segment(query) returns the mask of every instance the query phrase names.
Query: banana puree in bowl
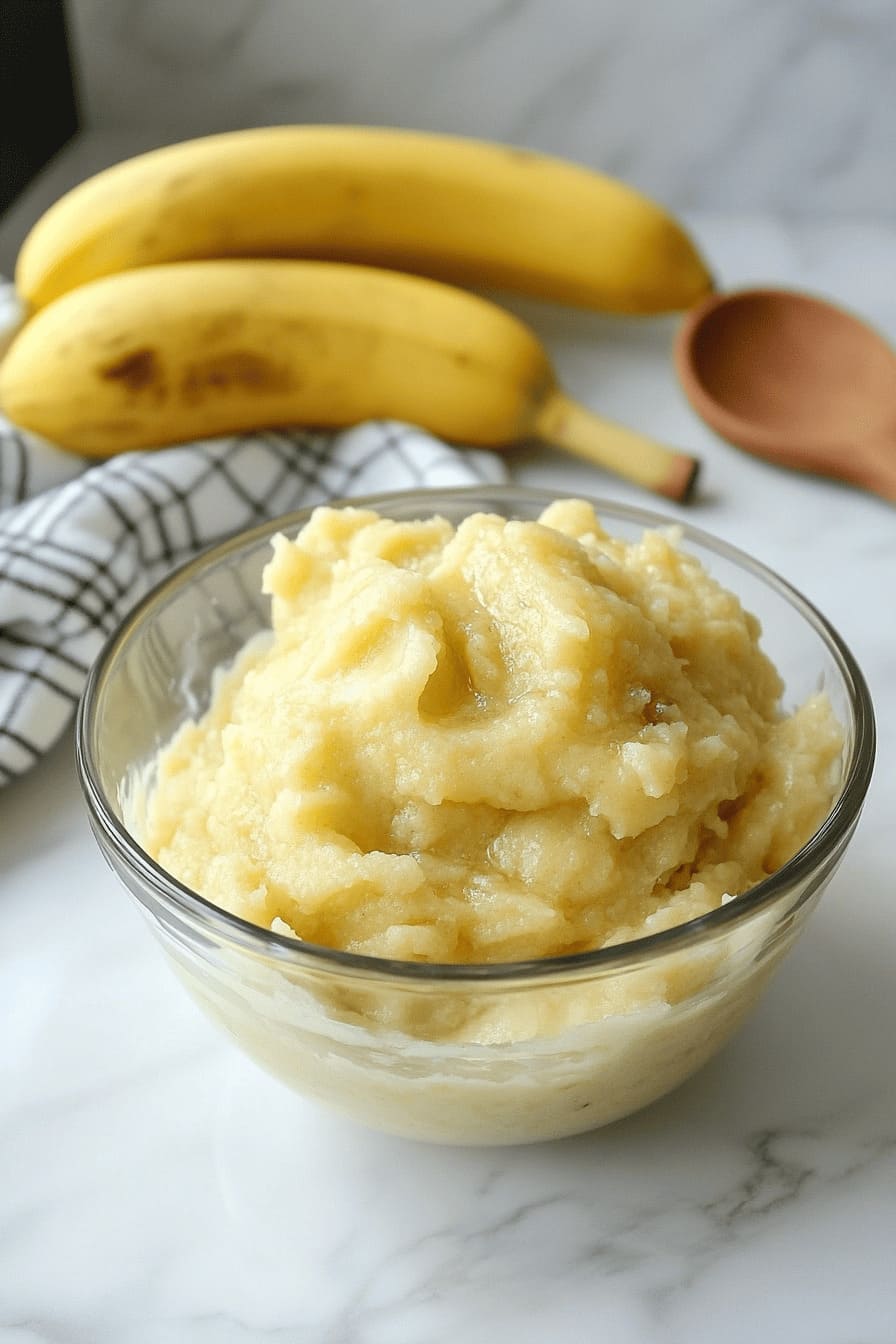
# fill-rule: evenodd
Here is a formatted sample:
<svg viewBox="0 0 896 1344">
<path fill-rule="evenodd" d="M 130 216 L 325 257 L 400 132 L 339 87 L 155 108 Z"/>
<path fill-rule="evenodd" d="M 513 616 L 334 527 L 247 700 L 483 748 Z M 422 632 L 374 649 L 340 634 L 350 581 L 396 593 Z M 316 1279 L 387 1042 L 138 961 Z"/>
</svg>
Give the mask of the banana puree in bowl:
<svg viewBox="0 0 896 1344">
<path fill-rule="evenodd" d="M 799 930 L 850 835 L 861 800 L 855 775 L 871 746 L 855 728 L 853 702 L 868 694 L 833 633 L 783 584 L 754 565 L 749 577 L 813 651 L 807 691 L 794 701 L 760 643 L 760 623 L 675 532 L 638 511 L 611 506 L 623 535 L 586 503 L 497 490 L 480 500 L 461 490 L 447 495 L 314 510 L 299 530 L 258 532 L 193 563 L 161 600 L 169 615 L 216 564 L 231 572 L 251 555 L 271 613 L 229 658 L 209 667 L 200 706 L 180 703 L 136 761 L 120 755 L 111 832 L 94 813 L 99 842 L 145 907 L 188 988 L 255 1058 L 293 1085 L 389 1130 L 449 1141 L 515 1142 L 570 1133 L 612 1120 L 667 1091 L 712 1054 L 740 1021 Z M 83 746 L 97 748 L 99 699 L 112 711 L 117 664 L 129 651 L 119 636 L 82 710 Z M 745 559 L 716 543 L 733 575 Z"/>
</svg>

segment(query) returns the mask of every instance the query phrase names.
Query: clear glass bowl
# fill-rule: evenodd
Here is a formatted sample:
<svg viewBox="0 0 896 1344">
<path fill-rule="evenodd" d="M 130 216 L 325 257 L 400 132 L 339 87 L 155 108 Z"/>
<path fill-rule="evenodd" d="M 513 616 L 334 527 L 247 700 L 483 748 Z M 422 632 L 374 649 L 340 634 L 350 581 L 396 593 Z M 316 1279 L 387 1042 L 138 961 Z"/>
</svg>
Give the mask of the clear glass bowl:
<svg viewBox="0 0 896 1344">
<path fill-rule="evenodd" d="M 717 1051 L 750 1011 L 775 967 L 794 942 L 841 858 L 858 820 L 875 757 L 873 711 L 864 678 L 839 636 L 810 604 L 776 575 L 735 549 L 685 525 L 683 543 L 762 620 L 765 647 L 786 680 L 786 703 L 792 707 L 823 686 L 846 733 L 839 792 L 824 825 L 786 865 L 755 888 L 704 917 L 628 944 L 566 957 L 524 963 L 465 966 L 394 962 L 326 949 L 277 935 L 216 908 L 161 869 L 129 834 L 124 805 L 129 789 L 182 722 L 202 712 L 209 702 L 213 673 L 270 622 L 259 584 L 273 533 L 298 531 L 309 514 L 304 511 L 264 524 L 199 556 L 158 585 L 121 625 L 92 669 L 78 717 L 77 757 L 92 828 L 105 858 L 143 909 L 151 927 L 190 993 L 251 1057 L 294 1088 L 382 1129 L 421 1139 L 458 1143 L 517 1143 L 565 1136 L 609 1123 L 651 1102 L 679 1084 Z M 348 501 L 400 520 L 440 514 L 456 522 L 475 510 L 534 519 L 553 496 L 507 486 L 419 492 Z M 613 532 L 629 538 L 670 520 L 640 509 L 594 500 L 598 514 Z"/>
</svg>

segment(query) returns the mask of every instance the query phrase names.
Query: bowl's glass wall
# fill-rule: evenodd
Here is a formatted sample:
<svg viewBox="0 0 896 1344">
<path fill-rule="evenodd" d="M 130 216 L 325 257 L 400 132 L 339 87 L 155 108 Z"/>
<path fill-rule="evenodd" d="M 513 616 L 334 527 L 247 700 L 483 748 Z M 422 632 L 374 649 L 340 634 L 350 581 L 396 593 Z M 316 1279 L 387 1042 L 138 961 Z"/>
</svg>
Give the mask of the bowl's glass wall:
<svg viewBox="0 0 896 1344">
<path fill-rule="evenodd" d="M 122 844 L 123 801 L 138 774 L 183 721 L 202 712 L 212 693 L 213 674 L 268 624 L 268 601 L 260 593 L 261 571 L 270 554 L 269 527 L 195 562 L 147 601 L 103 663 L 82 709 L 82 767 L 119 827 L 93 812 L 92 823 L 106 857 L 150 916 L 153 928 L 190 992 L 256 1060 L 290 1084 L 380 1127 L 418 1137 L 461 1142 L 510 1142 L 552 1137 L 592 1128 L 636 1109 L 678 1084 L 719 1048 L 751 1008 L 775 965 L 787 950 L 848 843 L 855 816 L 810 868 L 804 867 L 751 914 L 706 932 L 698 941 L 641 957 L 602 967 L 557 968 L 549 977 L 416 978 L 310 957 L 279 939 L 235 934 L 196 902 L 184 901 L 138 849 Z M 796 607 L 787 589 L 720 550 L 687 536 L 683 543 L 761 619 L 766 650 L 785 675 L 789 707 L 823 686 L 847 732 L 845 769 L 855 749 L 854 689 L 835 649 Z M 527 492 L 488 491 L 396 496 L 376 503 L 379 512 L 398 519 L 439 513 L 457 522 L 476 508 L 534 518 L 551 499 Z M 638 511 L 609 505 L 600 510 L 610 530 L 627 537 L 639 537 L 646 523 Z"/>
<path fill-rule="evenodd" d="M 647 964 L 561 974 L 547 984 L 522 977 L 505 981 L 427 982 L 297 963 L 215 937 L 202 922 L 179 915 L 106 846 L 109 861 L 149 913 L 152 928 L 189 993 L 257 1063 L 291 1087 L 375 1127 L 414 1138 L 451 1143 L 522 1143 L 566 1136 L 601 1126 L 643 1107 L 684 1081 L 719 1050 L 755 1005 L 773 970 L 794 942 L 825 883 L 827 874 L 809 878 L 768 908 L 699 945 L 655 957 Z"/>
</svg>

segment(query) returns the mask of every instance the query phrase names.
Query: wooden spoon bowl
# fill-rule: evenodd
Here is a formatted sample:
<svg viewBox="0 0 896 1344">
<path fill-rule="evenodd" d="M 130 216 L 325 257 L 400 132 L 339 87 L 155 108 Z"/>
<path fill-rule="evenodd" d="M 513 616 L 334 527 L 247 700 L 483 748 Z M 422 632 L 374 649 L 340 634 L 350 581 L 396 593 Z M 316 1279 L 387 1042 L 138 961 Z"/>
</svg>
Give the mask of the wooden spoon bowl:
<svg viewBox="0 0 896 1344">
<path fill-rule="evenodd" d="M 722 437 L 745 450 L 785 466 L 843 478 L 896 502 L 896 354 L 876 331 L 844 310 L 808 295 L 773 289 L 758 289 L 711 297 L 688 314 L 677 335 L 674 360 L 680 381 L 693 408 Z"/>
</svg>

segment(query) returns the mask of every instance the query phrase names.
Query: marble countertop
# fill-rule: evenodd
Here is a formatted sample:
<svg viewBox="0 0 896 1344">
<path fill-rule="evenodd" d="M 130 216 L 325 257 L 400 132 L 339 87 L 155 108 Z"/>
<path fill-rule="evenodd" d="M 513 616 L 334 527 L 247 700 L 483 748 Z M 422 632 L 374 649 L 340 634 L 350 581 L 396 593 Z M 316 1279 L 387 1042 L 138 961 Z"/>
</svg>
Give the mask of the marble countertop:
<svg viewBox="0 0 896 1344">
<path fill-rule="evenodd" d="M 535 1344 L 611 1338 L 617 1344 L 750 1344 L 892 1344 L 896 1336 L 896 1066 L 896 930 L 890 845 L 896 794 L 896 725 L 887 703 L 896 679 L 896 512 L 851 489 L 774 470 L 718 442 L 693 418 L 676 386 L 668 359 L 673 322 L 615 322 L 519 304 L 546 340 L 570 389 L 606 413 L 700 452 L 705 464 L 701 496 L 687 516 L 778 568 L 827 614 L 857 653 L 879 710 L 880 756 L 866 811 L 847 858 L 756 1014 L 722 1055 L 672 1096 L 611 1129 L 553 1145 L 484 1151 L 429 1148 L 370 1133 L 293 1096 L 237 1056 L 179 988 L 131 903 L 104 866 L 91 838 L 75 780 L 70 738 L 0 800 L 0 1336 L 1 1344 L 240 1344 L 271 1339 L 309 1344 Z M 765 217 L 691 216 L 690 221 L 726 287 L 761 281 L 797 285 L 853 305 L 896 340 L 896 226 L 871 223 L 792 224 Z M 636 491 L 568 458 L 536 450 L 514 455 L 511 474 L 520 482 L 643 501 Z M 0 228 L 0 270 L 32 211 L 106 151 L 75 146 Z"/>
</svg>

